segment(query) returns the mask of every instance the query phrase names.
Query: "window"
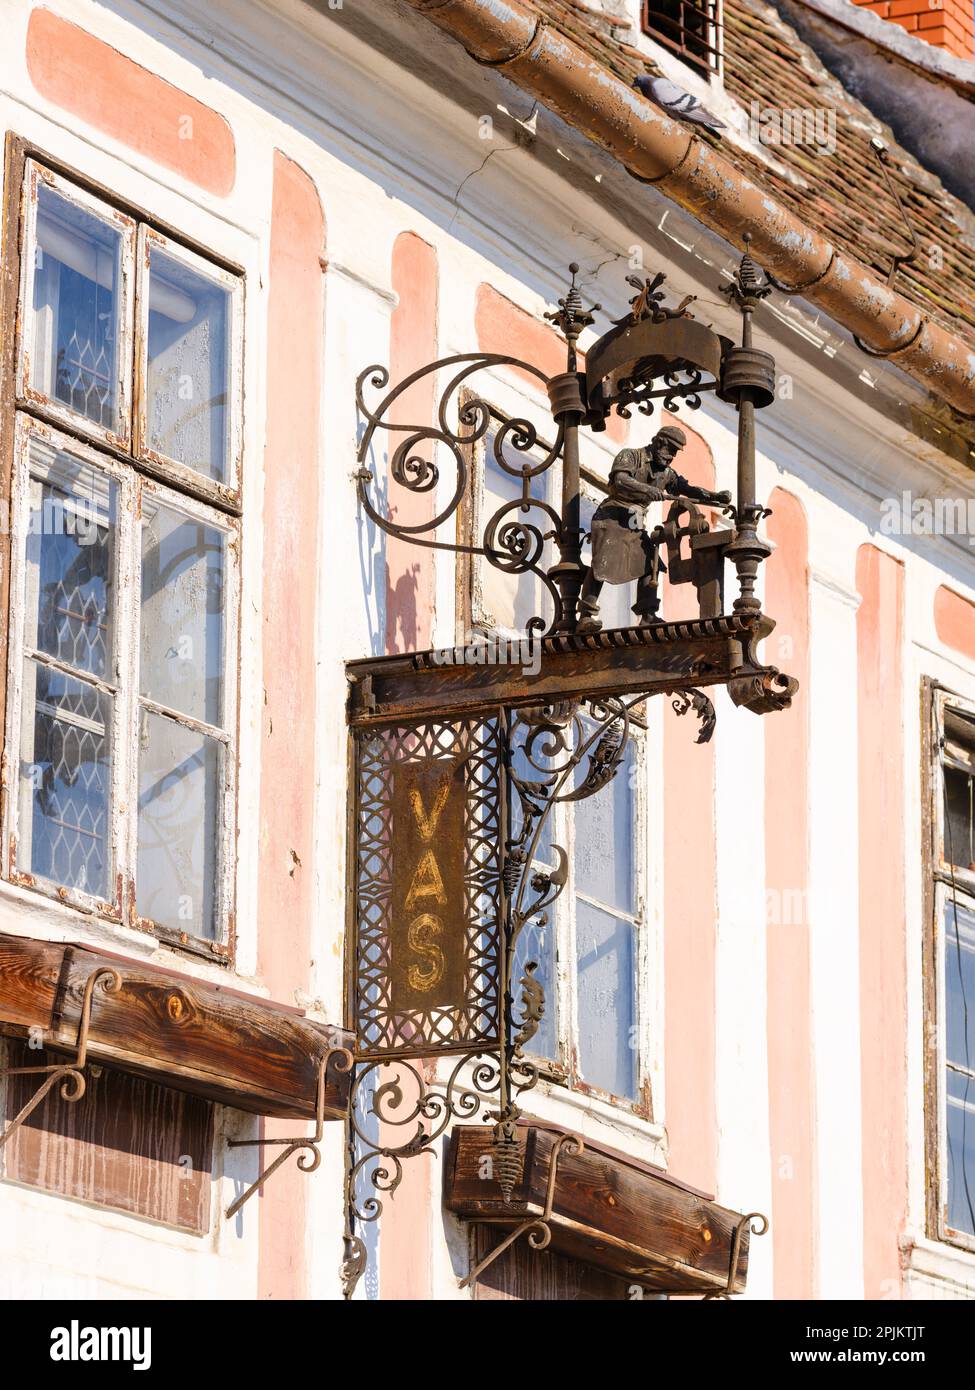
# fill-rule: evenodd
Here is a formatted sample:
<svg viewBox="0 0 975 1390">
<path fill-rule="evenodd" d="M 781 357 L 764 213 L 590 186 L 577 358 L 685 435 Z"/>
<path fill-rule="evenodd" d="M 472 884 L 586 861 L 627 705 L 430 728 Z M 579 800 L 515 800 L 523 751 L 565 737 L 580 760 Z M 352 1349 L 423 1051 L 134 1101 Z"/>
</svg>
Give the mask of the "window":
<svg viewBox="0 0 975 1390">
<path fill-rule="evenodd" d="M 527 921 L 518 940 L 513 967 L 513 989 L 517 1012 L 518 982 L 529 962 L 537 962 L 535 976 L 545 991 L 545 1015 L 527 1050 L 547 1064 L 547 1072 L 577 1089 L 592 1091 L 649 1116 L 649 1060 L 643 1043 L 641 987 L 646 946 L 643 832 L 645 817 L 644 732 L 636 718 L 624 760 L 612 782 L 592 798 L 554 806 L 539 841 L 533 867 L 543 873 L 557 867 L 553 845 L 563 846 L 569 858 L 568 884 L 542 921 Z M 542 582 L 530 573 L 512 577 L 476 555 L 458 569 L 459 642 L 479 633 L 523 637 L 529 616 L 552 612 Z M 481 535 L 497 509 L 521 496 L 521 481 L 500 466 L 494 452 L 496 433 L 492 428 L 476 446 L 471 460 L 472 488 L 461 521 L 461 540 Z M 606 628 L 632 625 L 630 587 L 607 585 L 601 596 L 601 614 Z M 605 486 L 595 475 L 585 471 L 582 522 L 587 528 Z M 547 484 L 547 500 L 557 508 L 558 467 L 532 480 L 535 495 Z M 503 449 L 506 465 L 519 472 L 527 455 Z M 552 539 L 548 539 L 539 562 L 544 570 L 555 561 Z M 509 518 L 539 524 L 541 514 L 511 511 Z M 549 451 L 541 440 L 529 461 L 537 464 Z M 514 770 L 529 781 L 539 774 L 525 763 Z M 518 833 L 518 804 L 513 805 L 513 831 Z M 582 719 L 583 737 L 593 732 L 593 725 Z M 576 775 L 584 777 L 585 762 Z"/>
<path fill-rule="evenodd" d="M 933 984 L 928 997 L 929 1045 L 927 1086 L 930 1148 L 934 1157 L 931 1199 L 931 1235 L 975 1249 L 975 840 L 973 836 L 973 805 L 975 801 L 975 707 L 943 691 L 935 691 L 932 706 L 935 751 L 933 815 L 934 849 L 930 889 L 932 902 L 930 952 L 933 959 Z"/>
<path fill-rule="evenodd" d="M 3 1179 L 148 1218 L 201 1235 L 209 1230 L 214 1106 L 208 1101 L 114 1069 L 89 1066 L 86 1073 L 86 1094 L 78 1104 L 64 1101 L 56 1084 L 0 1153 Z M 4 1113 L 8 1124 L 37 1091 L 38 1076 L 14 1075 L 7 1077 Z M 47 1065 L 62 1059 L 9 1040 L 5 1064 L 12 1068 Z"/>
<path fill-rule="evenodd" d="M 235 783 L 242 281 L 240 275 L 198 254 L 129 211 L 25 157 L 21 232 L 20 305 L 11 472 L 10 607 L 7 659 L 6 740 L 9 789 L 4 808 L 6 873 L 15 881 L 205 954 L 227 957 L 231 943 Z"/>
<path fill-rule="evenodd" d="M 676 53 L 688 65 L 706 76 L 720 71 L 721 51 L 721 0 L 644 0 L 642 22 L 644 32 Z"/>
</svg>

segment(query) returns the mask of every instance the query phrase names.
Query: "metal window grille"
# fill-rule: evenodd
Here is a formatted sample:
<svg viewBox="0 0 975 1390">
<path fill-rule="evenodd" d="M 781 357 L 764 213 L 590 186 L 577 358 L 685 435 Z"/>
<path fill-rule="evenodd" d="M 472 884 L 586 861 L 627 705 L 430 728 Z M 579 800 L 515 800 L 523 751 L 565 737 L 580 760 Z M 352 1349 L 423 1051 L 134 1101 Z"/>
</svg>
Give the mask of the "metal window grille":
<svg viewBox="0 0 975 1390">
<path fill-rule="evenodd" d="M 721 25 L 720 0 L 644 0 L 642 23 L 644 31 L 679 55 L 688 65 L 705 74 L 719 71 L 721 48 Z"/>
</svg>

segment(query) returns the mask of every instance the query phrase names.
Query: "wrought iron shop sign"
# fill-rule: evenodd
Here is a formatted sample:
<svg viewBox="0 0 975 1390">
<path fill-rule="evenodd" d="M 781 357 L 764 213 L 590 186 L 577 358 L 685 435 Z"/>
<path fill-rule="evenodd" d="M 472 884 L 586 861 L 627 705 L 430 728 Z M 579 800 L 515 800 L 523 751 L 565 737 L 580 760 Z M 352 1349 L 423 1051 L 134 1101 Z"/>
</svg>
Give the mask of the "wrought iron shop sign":
<svg viewBox="0 0 975 1390">
<path fill-rule="evenodd" d="M 366 391 L 390 387 L 386 368 L 370 367 L 358 378 L 357 403 L 364 422 L 356 484 L 363 509 L 379 529 L 419 545 L 470 556 L 509 576 L 532 575 L 546 609 L 527 618 L 525 637 L 539 648 L 532 663 L 499 665 L 431 650 L 349 663 L 349 718 L 355 758 L 348 1019 L 356 1038 L 347 1170 L 346 1288 L 350 1291 L 366 1266 L 362 1224 L 376 1220 L 408 1157 L 428 1153 L 453 1121 L 488 1119 L 501 1206 L 510 1203 L 525 1167 L 522 1096 L 538 1079 L 527 1052 L 546 1009 L 535 962 L 513 967 L 526 925 L 543 925 L 568 879 L 567 855 L 549 843 L 540 869 L 538 848 L 554 805 L 598 794 L 622 764 L 634 706 L 659 693 L 699 719 L 698 742 L 711 738 L 715 711 L 704 689 L 723 684 L 736 705 L 763 714 L 788 707 L 798 683 L 760 660 L 756 648 L 774 627 L 755 594 L 758 569 L 771 550 L 758 531 L 766 511 L 755 495 L 755 412 L 774 400 L 774 361 L 752 343 L 751 318 L 771 289 L 746 251 L 727 292 L 742 314 L 740 344 L 695 321 L 688 304 L 665 307 L 662 274 L 634 285 L 630 311 L 590 348 L 582 371 L 577 339 L 594 320 L 574 281 L 550 318 L 566 338 L 566 370 L 549 378 L 534 364 L 500 354 L 470 353 L 428 364 L 367 405 Z M 680 405 L 695 410 L 709 390 L 737 409 L 737 494 L 695 486 L 680 471 L 686 436 L 673 418 Z M 580 430 L 604 431 L 610 413 L 647 420 L 660 408 L 662 416 L 643 443 L 620 451 L 612 462 L 603 498 L 583 527 Z M 470 388 L 478 371 L 513 365 L 536 380 L 551 404 L 552 443 L 543 443 L 529 419 L 502 417 Z M 482 441 L 516 493 L 487 519 L 479 536 L 445 539 L 463 503 L 471 507 L 472 449 Z M 559 1155 L 581 1152 L 581 1139 L 551 1144 L 543 1210 L 515 1226 L 499 1250 L 524 1233 L 538 1249 L 548 1244 L 557 1212 Z M 446 381 L 432 424 L 400 424 L 401 397 L 424 376 Z M 672 623 L 660 616 L 662 575 L 695 591 L 698 616 Z M 396 522 L 395 489 L 441 498 L 429 520 L 407 525 Z M 606 586 L 629 586 L 633 624 L 607 629 L 601 611 Z M 373 495 L 372 457 L 387 432 L 395 443 L 389 458 L 389 497 Z M 737 1290 L 741 1240 L 750 1218 L 740 1218 L 729 1272 L 712 1297 Z M 726 605 L 723 580 L 729 564 L 737 576 L 737 595 Z M 558 477 L 559 506 L 546 477 Z M 430 1067 L 447 1053 L 446 1071 Z"/>
<path fill-rule="evenodd" d="M 357 968 L 355 974 L 355 1023 L 360 1051 L 364 1056 L 462 1050 L 499 1044 L 502 801 L 500 793 L 503 753 L 499 719 L 474 718 L 398 725 L 364 732 L 356 737 L 356 866 Z"/>
</svg>

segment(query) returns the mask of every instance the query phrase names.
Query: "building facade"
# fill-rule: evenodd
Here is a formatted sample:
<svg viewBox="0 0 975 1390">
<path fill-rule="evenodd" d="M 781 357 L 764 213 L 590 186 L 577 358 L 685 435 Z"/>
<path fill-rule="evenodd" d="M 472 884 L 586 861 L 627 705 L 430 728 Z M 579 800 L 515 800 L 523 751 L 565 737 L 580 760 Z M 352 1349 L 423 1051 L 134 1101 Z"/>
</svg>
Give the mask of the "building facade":
<svg viewBox="0 0 975 1390">
<path fill-rule="evenodd" d="M 746 1298 L 975 1298 L 975 227 L 971 204 L 941 180 L 918 125 L 897 126 L 877 89 L 868 108 L 793 14 L 753 0 L 700 8 L 517 0 L 501 18 L 485 3 L 124 0 L 8 0 L 0 107 L 6 146 L 3 198 L 4 726 L 0 955 L 7 1126 L 45 1079 L 16 1069 L 59 1063 L 96 961 L 86 1094 L 74 1102 L 53 1087 L 0 1151 L 0 1289 L 4 1297 L 306 1299 L 635 1298 L 647 1291 L 571 1255 L 515 1246 L 470 1286 L 460 1286 L 491 1240 L 444 1203 L 449 1132 L 403 1164 L 378 1220 L 357 1222 L 362 1276 L 350 1287 L 346 1170 L 356 1146 L 329 1091 L 316 1172 L 289 1160 L 227 1218 L 269 1156 L 233 1143 L 305 1133 L 314 1110 L 271 1104 L 258 1063 L 309 1030 L 347 1029 L 356 913 L 347 662 L 503 638 L 529 671 L 534 659 L 525 621 L 546 602 L 543 583 L 376 526 L 359 503 L 360 373 L 381 363 L 395 385 L 430 361 L 466 353 L 523 358 L 549 377 L 565 370 L 565 344 L 546 314 L 565 292 L 570 262 L 597 317 L 579 343 L 584 352 L 659 270 L 669 302 L 732 339 L 740 330 L 726 294 L 747 230 L 775 288 L 754 315 L 755 341 L 776 357 L 776 402 L 758 415 L 757 497 L 770 509 L 758 592 L 775 624 L 762 658 L 800 682 L 790 706 L 759 717 L 715 688 L 715 737 L 703 745 L 668 697 L 641 706 L 617 777 L 597 797 L 558 807 L 536 855 L 542 872 L 566 849 L 565 890 L 520 947 L 545 988 L 546 1010 L 526 1048 L 541 1074 L 521 1108 L 539 1122 L 770 1225 L 749 1244 Z M 738 422 L 733 407 L 706 393 L 664 417 L 685 435 L 677 470 L 711 492 L 735 489 Z M 620 450 L 647 446 L 661 419 L 617 414 L 581 440 L 582 523 L 588 530 Z M 469 540 L 520 485 L 493 459 L 494 425 L 470 451 L 463 504 L 438 537 Z M 190 1041 L 178 1055 L 105 1034 L 114 970 Z M 495 415 L 553 429 L 539 380 L 490 359 L 470 389 Z M 955 20 L 932 76 L 920 39 L 890 60 L 969 110 L 974 68 Z M 398 527 L 426 524 L 453 485 L 399 495 L 379 440 L 365 464 Z M 725 125 L 716 135 L 632 91 L 635 73 L 666 76 Z M 200 1062 L 185 1000 L 207 999 L 214 1028 L 243 1028 Z M 437 395 L 425 376 L 399 401 L 399 423 L 434 423 Z M 605 628 L 632 625 L 626 590 L 602 594 Z M 662 619 L 692 620 L 685 590 L 662 580 Z M 414 1063 L 429 1083 L 444 1060 Z"/>
</svg>

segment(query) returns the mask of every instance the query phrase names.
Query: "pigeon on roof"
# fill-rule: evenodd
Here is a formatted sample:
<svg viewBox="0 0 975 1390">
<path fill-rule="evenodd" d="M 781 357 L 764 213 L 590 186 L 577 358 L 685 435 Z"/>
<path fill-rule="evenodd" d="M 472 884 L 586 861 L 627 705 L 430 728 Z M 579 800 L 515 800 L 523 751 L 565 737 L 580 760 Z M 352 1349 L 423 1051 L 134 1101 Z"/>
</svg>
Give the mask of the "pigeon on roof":
<svg viewBox="0 0 975 1390">
<path fill-rule="evenodd" d="M 658 76 L 640 75 L 634 79 L 633 86 L 667 114 L 677 119 L 702 125 L 716 135 L 727 126 L 706 109 L 697 98 L 666 78 Z"/>
</svg>

